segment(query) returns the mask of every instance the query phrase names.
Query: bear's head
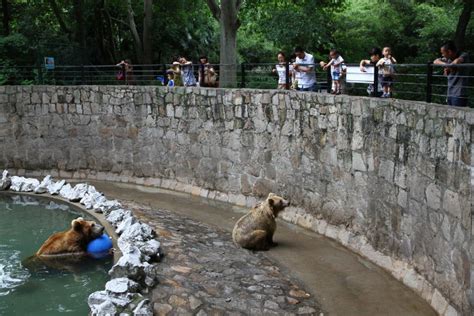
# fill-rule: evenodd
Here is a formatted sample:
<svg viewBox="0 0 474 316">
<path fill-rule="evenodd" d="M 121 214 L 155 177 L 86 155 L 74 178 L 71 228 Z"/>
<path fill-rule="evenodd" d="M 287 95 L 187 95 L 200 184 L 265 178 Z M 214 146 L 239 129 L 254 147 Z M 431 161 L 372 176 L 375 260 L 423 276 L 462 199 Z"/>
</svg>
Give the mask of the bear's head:
<svg viewBox="0 0 474 316">
<path fill-rule="evenodd" d="M 275 218 L 278 214 L 280 212 L 290 205 L 290 201 L 286 200 L 281 197 L 274 194 L 275 193 L 270 193 L 267 198 L 267 202 L 273 212 Z"/>
<path fill-rule="evenodd" d="M 97 224 L 93 221 L 87 221 L 82 218 L 83 217 L 78 217 L 80 218 L 75 219 L 71 222 L 71 226 L 73 231 L 83 236 L 88 241 L 90 241 L 102 235 L 104 230 L 104 227 L 98 224 Z"/>
</svg>

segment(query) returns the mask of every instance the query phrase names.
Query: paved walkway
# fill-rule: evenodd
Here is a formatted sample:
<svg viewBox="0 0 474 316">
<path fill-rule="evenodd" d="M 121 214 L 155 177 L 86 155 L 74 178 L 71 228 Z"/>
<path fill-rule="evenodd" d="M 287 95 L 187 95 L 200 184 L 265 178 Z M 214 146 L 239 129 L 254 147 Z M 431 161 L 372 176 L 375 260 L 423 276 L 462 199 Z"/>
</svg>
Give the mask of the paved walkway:
<svg viewBox="0 0 474 316">
<path fill-rule="evenodd" d="M 245 315 L 320 315 L 320 309 L 314 298 L 283 272 L 270 260 L 260 253 L 255 253 L 235 247 L 228 233 L 218 228 L 198 222 L 165 210 L 152 208 L 129 201 L 126 206 L 131 208 L 139 219 L 146 222 L 156 230 L 165 255 L 159 266 L 159 274 L 160 284 L 152 291 L 155 313 L 159 315 Z"/>
<path fill-rule="evenodd" d="M 256 314 L 237 309 L 240 303 L 251 309 L 251 300 L 256 300 L 269 314 L 279 308 L 278 314 L 288 313 L 311 311 L 318 316 L 320 310 L 315 303 L 314 298 L 320 303 L 325 315 L 360 316 L 368 315 L 400 316 L 436 315 L 433 309 L 417 295 L 383 270 L 327 238 L 289 224 L 279 221 L 274 240 L 280 245 L 267 252 L 254 254 L 245 250 L 234 248 L 230 240 L 232 227 L 244 210 L 219 202 L 215 202 L 184 194 L 139 186 L 109 183 L 91 182 L 109 198 L 115 198 L 127 201 L 137 201 L 148 207 L 133 207 L 134 211 L 145 221 L 157 227 L 163 236 L 159 237 L 169 255 L 164 261 L 163 270 L 169 281 L 161 284 L 188 295 L 184 304 L 190 307 L 191 299 L 211 314 L 210 310 L 239 311 L 243 314 Z M 157 306 L 165 311 L 175 303 L 183 303 L 176 294 L 160 293 L 160 284 L 154 294 L 155 301 L 160 302 Z M 224 281 L 214 292 L 198 291 L 195 287 L 204 285 L 203 277 L 215 276 L 214 282 Z M 256 276 L 228 276 L 229 269 L 250 272 Z M 276 293 L 263 285 L 267 282 L 279 286 Z M 210 297 L 198 297 L 198 293 L 211 293 Z M 307 300 L 304 294 L 305 290 L 312 294 Z M 295 278 L 302 281 L 297 290 Z M 269 280 L 264 280 L 266 275 L 276 277 Z M 257 281 L 255 287 L 246 281 Z M 158 211 L 164 208 L 173 212 Z M 232 288 L 231 294 L 224 294 Z"/>
</svg>

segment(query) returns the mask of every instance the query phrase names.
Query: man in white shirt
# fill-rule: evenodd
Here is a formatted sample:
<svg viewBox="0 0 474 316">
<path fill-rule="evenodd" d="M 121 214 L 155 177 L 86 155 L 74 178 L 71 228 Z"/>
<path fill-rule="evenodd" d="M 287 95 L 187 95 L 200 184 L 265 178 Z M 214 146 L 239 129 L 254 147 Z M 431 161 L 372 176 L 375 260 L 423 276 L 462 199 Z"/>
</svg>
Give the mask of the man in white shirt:
<svg viewBox="0 0 474 316">
<path fill-rule="evenodd" d="M 316 91 L 316 82 L 315 65 L 313 56 L 305 52 L 303 48 L 299 46 L 295 48 L 294 52 L 296 56 L 296 60 L 294 66 L 295 74 L 295 78 L 298 84 L 298 91 Z"/>
</svg>

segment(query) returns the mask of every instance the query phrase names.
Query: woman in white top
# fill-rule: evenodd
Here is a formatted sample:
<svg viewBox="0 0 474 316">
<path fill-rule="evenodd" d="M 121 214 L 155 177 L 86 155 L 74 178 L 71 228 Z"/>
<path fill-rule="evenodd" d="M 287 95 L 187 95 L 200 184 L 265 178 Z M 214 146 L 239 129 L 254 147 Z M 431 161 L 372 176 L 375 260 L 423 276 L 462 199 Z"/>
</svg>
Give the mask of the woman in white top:
<svg viewBox="0 0 474 316">
<path fill-rule="evenodd" d="M 286 58 L 284 53 L 280 51 L 277 55 L 278 62 L 279 62 L 273 70 L 273 72 L 278 74 L 278 84 L 277 89 L 288 89 L 286 78 L 287 75 L 286 70 Z M 289 64 L 289 85 L 291 85 L 293 74 L 293 65 Z"/>
</svg>

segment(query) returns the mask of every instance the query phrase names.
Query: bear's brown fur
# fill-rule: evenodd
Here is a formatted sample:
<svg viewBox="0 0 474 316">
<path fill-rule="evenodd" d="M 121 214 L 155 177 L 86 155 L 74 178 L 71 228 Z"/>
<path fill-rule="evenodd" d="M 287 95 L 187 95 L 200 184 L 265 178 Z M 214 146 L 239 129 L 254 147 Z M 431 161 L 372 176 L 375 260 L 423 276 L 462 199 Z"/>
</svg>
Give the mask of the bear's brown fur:
<svg viewBox="0 0 474 316">
<path fill-rule="evenodd" d="M 38 256 L 72 254 L 83 254 L 86 252 L 88 243 L 94 239 L 102 235 L 104 227 L 95 223 L 94 221 L 87 221 L 80 217 L 71 222 L 71 228 L 66 231 L 55 233 L 46 240 L 36 254 Z"/>
<path fill-rule="evenodd" d="M 273 241 L 273 236 L 276 229 L 276 223 L 275 219 L 280 211 L 290 205 L 290 202 L 272 193 L 270 193 L 265 201 L 259 204 L 245 215 L 238 220 L 234 227 L 232 235 L 234 242 L 244 248 L 254 250 L 267 250 L 276 244 Z"/>
</svg>

